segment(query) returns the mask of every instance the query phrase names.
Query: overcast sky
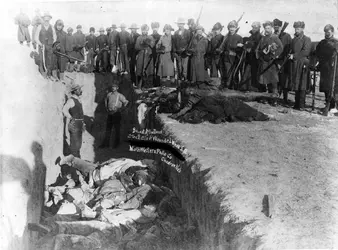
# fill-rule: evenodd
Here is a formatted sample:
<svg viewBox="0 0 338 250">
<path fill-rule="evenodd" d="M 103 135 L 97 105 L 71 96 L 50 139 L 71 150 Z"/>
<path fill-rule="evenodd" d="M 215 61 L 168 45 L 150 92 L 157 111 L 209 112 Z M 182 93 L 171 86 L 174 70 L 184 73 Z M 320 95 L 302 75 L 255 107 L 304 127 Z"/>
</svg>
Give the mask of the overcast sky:
<svg viewBox="0 0 338 250">
<path fill-rule="evenodd" d="M 86 34 L 92 25 L 97 30 L 101 27 L 105 28 L 113 23 L 118 25 L 123 22 L 129 25 L 134 22 L 140 25 L 144 23 L 149 24 L 155 20 L 161 23 L 160 33 L 165 23 L 170 23 L 175 29 L 177 28 L 175 22 L 178 17 L 191 18 L 196 19 L 201 8 L 203 5 L 203 10 L 200 23 L 208 32 L 216 22 L 220 22 L 226 26 L 229 21 L 238 19 L 241 13 L 246 12 L 240 24 L 240 29 L 239 34 L 244 36 L 248 34 L 252 21 L 259 21 L 272 20 L 276 18 L 290 22 L 287 31 L 293 34 L 293 30 L 292 25 L 294 21 L 303 20 L 306 24 L 306 32 L 315 40 L 323 38 L 322 29 L 328 23 L 333 24 L 337 29 L 337 11 L 331 0 L 320 1 L 310 0 L 242 0 L 232 1 L 228 0 L 190 1 L 185 0 L 177 1 L 91 1 L 82 1 L 76 0 L 71 2 L 62 0 L 54 1 L 43 1 L 34 0 L 30 1 L 8 1 L 5 7 L 0 12 L 5 24 L 1 37 L 16 36 L 17 29 L 13 24 L 13 19 L 22 7 L 31 19 L 34 15 L 34 11 L 37 7 L 43 12 L 47 10 L 53 15 L 52 24 L 58 19 L 64 20 L 66 28 L 71 27 L 75 28 L 77 24 L 81 24 Z"/>
</svg>

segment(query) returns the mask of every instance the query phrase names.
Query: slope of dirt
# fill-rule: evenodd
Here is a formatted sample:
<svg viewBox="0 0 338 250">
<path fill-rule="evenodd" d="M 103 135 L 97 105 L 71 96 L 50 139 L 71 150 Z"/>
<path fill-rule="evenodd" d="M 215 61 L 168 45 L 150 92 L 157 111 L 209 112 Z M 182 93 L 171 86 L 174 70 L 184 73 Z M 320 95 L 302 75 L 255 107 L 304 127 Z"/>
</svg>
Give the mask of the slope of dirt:
<svg viewBox="0 0 338 250">
<path fill-rule="evenodd" d="M 1 110 L 0 127 L 0 163 L 1 167 L 0 172 L 0 218 L 1 231 L 0 236 L 0 249 L 29 249 L 31 240 L 34 239 L 34 234 L 29 234 L 26 227 L 27 222 L 38 222 L 40 218 L 41 207 L 44 199 L 43 194 L 47 168 L 50 175 L 56 176 L 59 170 L 54 167 L 53 161 L 62 151 L 62 117 L 61 110 L 64 100 L 64 89 L 62 85 L 46 81 L 38 72 L 33 60 L 29 57 L 30 49 L 25 46 L 21 46 L 11 40 L 2 40 L 4 47 L 0 61 L 1 82 L 0 101 Z"/>
<path fill-rule="evenodd" d="M 263 104 L 249 103 L 261 111 L 275 116 L 278 121 L 243 123 L 230 123 L 217 125 L 206 123 L 195 125 L 178 123 L 164 115 L 160 116 L 171 132 L 186 145 L 192 158 L 197 158 L 202 167 L 200 171 L 211 168 L 206 185 L 211 193 L 215 195 L 220 191 L 226 194 L 221 206 L 230 212 L 224 219 L 225 224 L 234 218 L 236 222 L 250 222 L 243 228 L 243 235 L 254 237 L 261 236 L 261 244 L 257 249 L 324 248 L 338 248 L 337 232 L 338 204 L 337 182 L 338 172 L 337 168 L 338 158 L 338 121 L 336 117 L 327 118 L 316 114 L 285 109 L 280 107 L 274 108 Z M 262 202 L 264 195 L 269 195 L 271 218 L 266 217 L 262 212 Z M 244 240 L 233 241 L 237 249 L 248 248 Z"/>
</svg>

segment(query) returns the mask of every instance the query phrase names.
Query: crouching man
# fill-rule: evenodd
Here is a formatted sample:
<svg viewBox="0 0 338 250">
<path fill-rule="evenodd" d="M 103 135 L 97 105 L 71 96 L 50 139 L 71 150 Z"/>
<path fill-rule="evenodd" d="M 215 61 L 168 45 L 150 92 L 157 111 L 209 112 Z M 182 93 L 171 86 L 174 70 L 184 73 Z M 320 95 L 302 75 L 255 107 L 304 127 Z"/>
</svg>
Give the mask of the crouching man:
<svg viewBox="0 0 338 250">
<path fill-rule="evenodd" d="M 114 127 L 115 132 L 113 148 L 117 148 L 119 146 L 120 142 L 120 131 L 121 127 L 122 113 L 126 108 L 129 102 L 128 101 L 125 97 L 125 96 L 118 92 L 118 81 L 114 81 L 111 87 L 111 91 L 107 96 L 105 100 L 105 106 L 108 113 L 107 120 L 105 136 L 104 141 L 100 148 L 104 148 L 109 147 L 112 127 L 113 129 Z"/>
</svg>

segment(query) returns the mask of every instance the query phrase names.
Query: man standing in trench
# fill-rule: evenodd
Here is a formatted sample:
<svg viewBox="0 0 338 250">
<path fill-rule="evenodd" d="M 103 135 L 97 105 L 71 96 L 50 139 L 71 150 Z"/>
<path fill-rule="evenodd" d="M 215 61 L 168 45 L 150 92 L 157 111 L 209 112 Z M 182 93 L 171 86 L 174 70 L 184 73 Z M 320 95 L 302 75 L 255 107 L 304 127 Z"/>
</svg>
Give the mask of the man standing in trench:
<svg viewBox="0 0 338 250">
<path fill-rule="evenodd" d="M 111 91 L 107 96 L 105 99 L 105 106 L 108 113 L 107 120 L 105 135 L 104 141 L 100 147 L 100 148 L 104 148 L 109 147 L 112 128 L 114 128 L 115 132 L 113 148 L 117 148 L 119 146 L 120 142 L 120 131 L 121 127 L 122 113 L 125 109 L 129 102 L 128 101 L 125 97 L 125 96 L 118 92 L 118 86 L 119 88 L 118 82 L 116 79 L 111 86 Z"/>
<path fill-rule="evenodd" d="M 70 153 L 76 157 L 80 158 L 80 151 L 82 143 L 82 135 L 84 128 L 85 130 L 84 123 L 84 117 L 82 104 L 80 98 L 82 94 L 82 90 L 80 85 L 74 84 L 71 89 L 71 96 L 67 101 L 63 108 L 63 115 L 69 119 L 68 128 L 70 135 Z"/>
</svg>

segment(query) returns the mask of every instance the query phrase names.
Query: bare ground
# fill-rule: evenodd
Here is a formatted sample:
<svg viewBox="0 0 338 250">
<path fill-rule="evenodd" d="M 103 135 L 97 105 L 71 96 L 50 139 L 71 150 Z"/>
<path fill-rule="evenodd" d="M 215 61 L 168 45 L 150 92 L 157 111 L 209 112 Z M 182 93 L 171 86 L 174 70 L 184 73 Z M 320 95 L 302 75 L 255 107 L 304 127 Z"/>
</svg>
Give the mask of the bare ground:
<svg viewBox="0 0 338 250">
<path fill-rule="evenodd" d="M 338 230 L 337 223 L 338 213 L 337 209 L 338 203 L 337 179 L 338 175 L 337 165 L 338 161 L 338 122 L 337 117 L 323 117 L 318 114 L 318 107 L 323 107 L 322 95 L 318 95 L 317 109 L 315 113 L 297 111 L 280 106 L 275 108 L 265 104 L 255 103 L 249 103 L 261 111 L 276 117 L 276 121 L 244 123 L 211 124 L 207 123 L 195 125 L 178 123 L 164 115 L 160 115 L 170 130 L 186 145 L 192 158 L 197 157 L 202 166 L 201 170 L 211 168 L 210 178 L 207 184 L 211 193 L 221 190 L 228 195 L 222 205 L 230 209 L 230 217 L 235 217 L 237 221 L 243 221 L 252 222 L 245 227 L 246 234 L 252 236 L 262 236 L 262 245 L 258 248 L 265 249 L 318 248 L 338 248 Z M 271 218 L 266 217 L 262 212 L 262 202 L 264 195 L 268 195 L 270 200 Z M 310 98 L 306 102 L 310 104 Z"/>
</svg>

